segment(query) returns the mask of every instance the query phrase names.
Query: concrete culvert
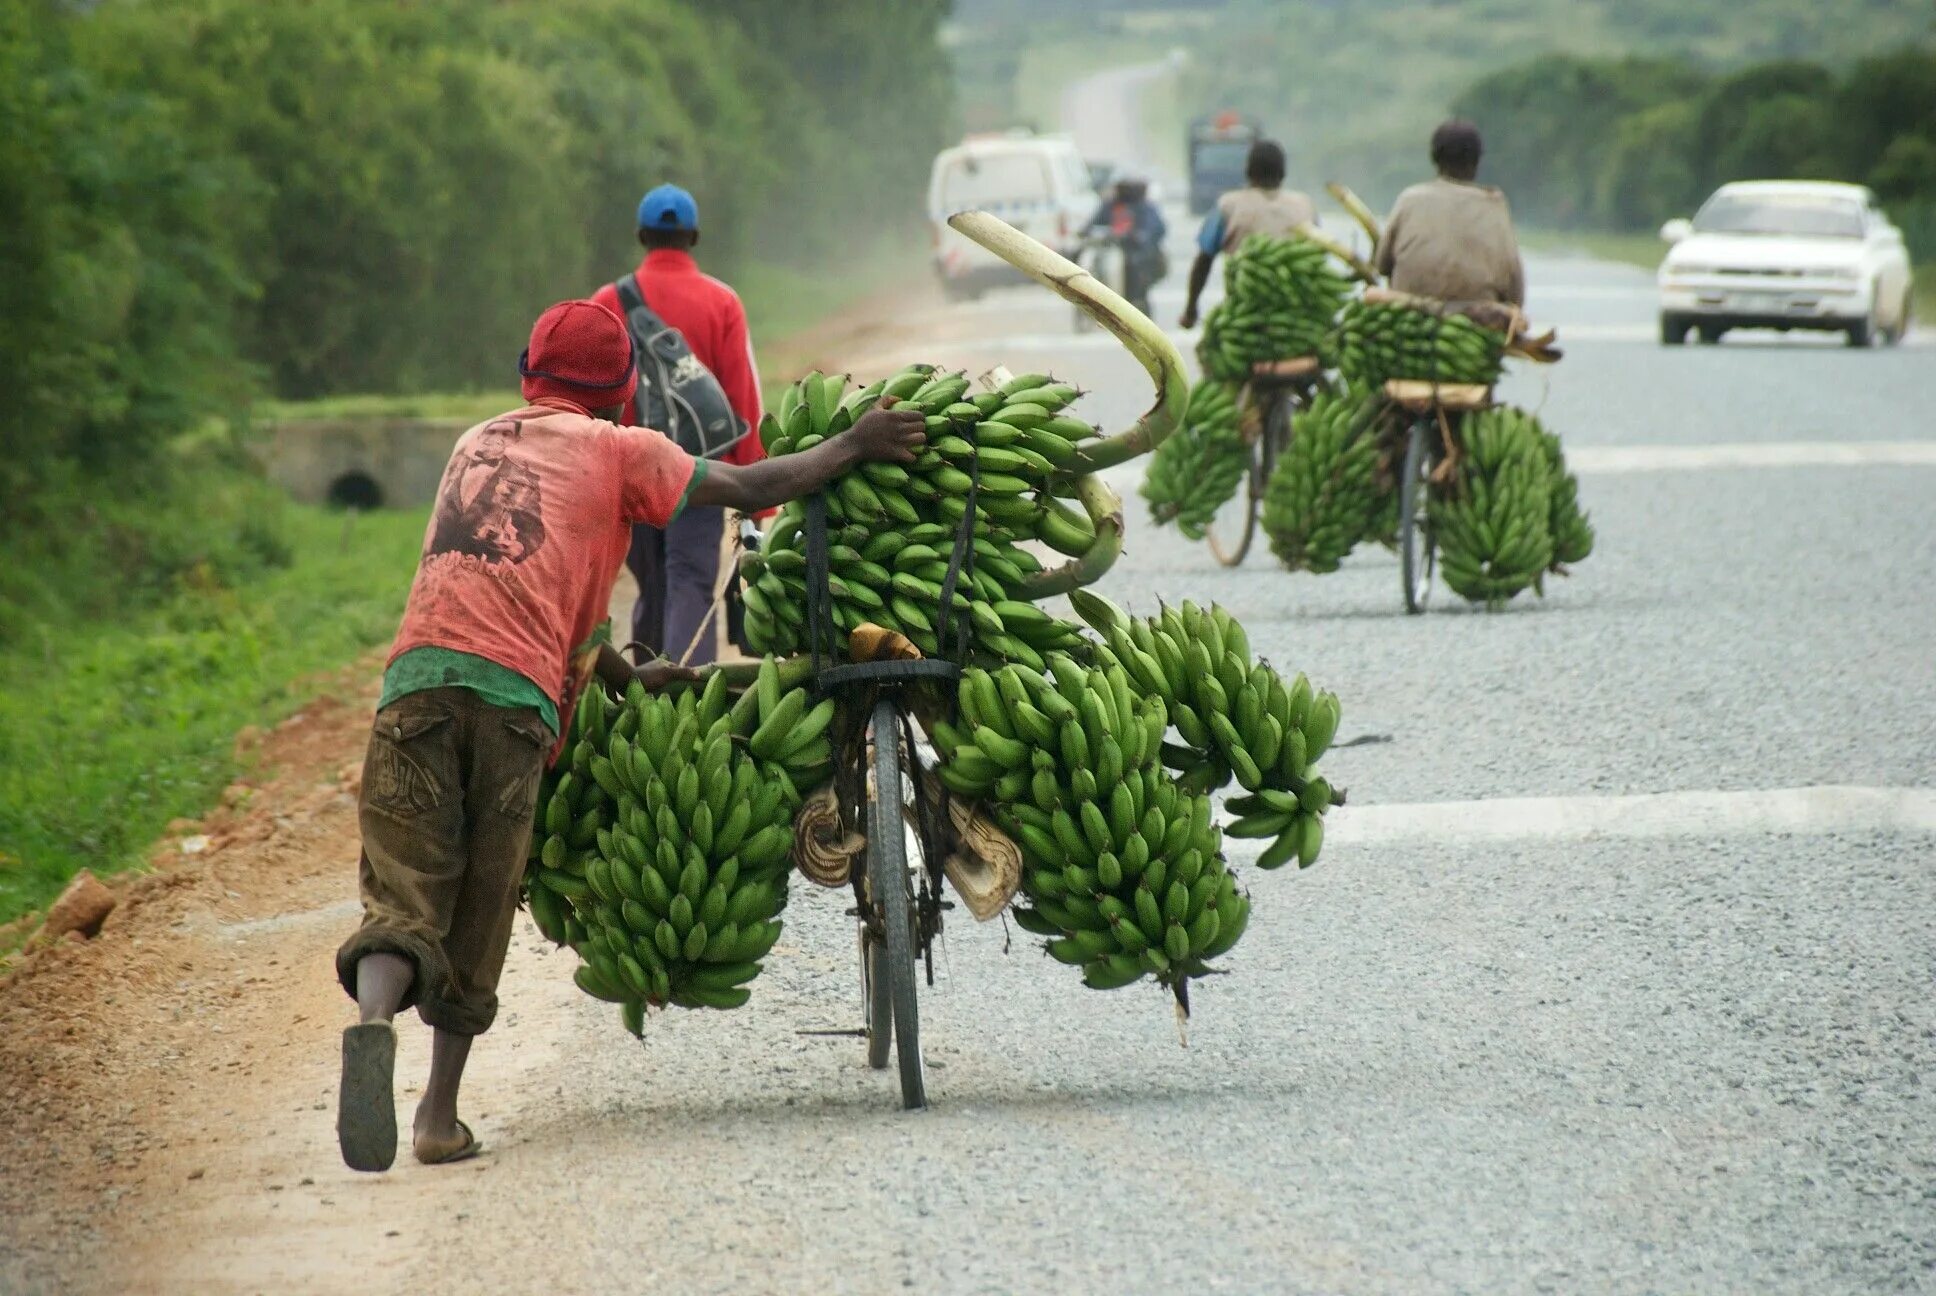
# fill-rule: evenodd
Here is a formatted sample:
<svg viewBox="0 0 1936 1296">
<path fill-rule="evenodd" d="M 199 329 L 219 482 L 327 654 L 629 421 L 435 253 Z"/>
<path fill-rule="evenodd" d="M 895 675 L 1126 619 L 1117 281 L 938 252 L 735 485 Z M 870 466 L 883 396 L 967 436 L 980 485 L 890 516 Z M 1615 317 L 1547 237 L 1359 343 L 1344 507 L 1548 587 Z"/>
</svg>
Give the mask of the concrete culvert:
<svg viewBox="0 0 1936 1296">
<path fill-rule="evenodd" d="M 358 471 L 340 474 L 330 485 L 327 498 L 331 507 L 364 511 L 376 509 L 383 506 L 383 493 L 378 483 L 367 473 Z"/>
</svg>

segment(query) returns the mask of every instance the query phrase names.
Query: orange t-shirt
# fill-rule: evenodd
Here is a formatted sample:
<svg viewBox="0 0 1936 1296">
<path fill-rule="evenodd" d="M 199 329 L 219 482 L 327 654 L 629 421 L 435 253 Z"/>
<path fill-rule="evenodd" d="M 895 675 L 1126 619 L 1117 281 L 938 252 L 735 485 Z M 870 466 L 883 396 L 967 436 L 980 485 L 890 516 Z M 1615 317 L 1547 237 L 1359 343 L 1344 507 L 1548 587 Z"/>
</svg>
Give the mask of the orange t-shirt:
<svg viewBox="0 0 1936 1296">
<path fill-rule="evenodd" d="M 390 658 L 429 645 L 477 655 L 524 675 L 558 703 L 561 732 L 569 732 L 571 706 L 595 662 L 594 632 L 606 621 L 610 594 L 636 522 L 664 528 L 678 514 L 706 467 L 656 430 L 616 426 L 567 403 L 546 401 L 485 421 L 460 436 L 441 481 L 416 576 Z"/>
</svg>

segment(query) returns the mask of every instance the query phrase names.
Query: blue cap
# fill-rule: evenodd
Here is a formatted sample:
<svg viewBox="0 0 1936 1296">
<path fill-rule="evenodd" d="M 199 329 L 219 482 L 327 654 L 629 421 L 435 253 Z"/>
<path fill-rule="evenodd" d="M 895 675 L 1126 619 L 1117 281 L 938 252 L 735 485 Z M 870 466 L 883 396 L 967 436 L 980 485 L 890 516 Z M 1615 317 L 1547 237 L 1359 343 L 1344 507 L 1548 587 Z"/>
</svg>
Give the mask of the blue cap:
<svg viewBox="0 0 1936 1296">
<path fill-rule="evenodd" d="M 694 231 L 698 228 L 696 203 L 691 193 L 673 184 L 661 184 L 645 194 L 639 205 L 637 215 L 639 229 L 656 229 Z"/>
</svg>

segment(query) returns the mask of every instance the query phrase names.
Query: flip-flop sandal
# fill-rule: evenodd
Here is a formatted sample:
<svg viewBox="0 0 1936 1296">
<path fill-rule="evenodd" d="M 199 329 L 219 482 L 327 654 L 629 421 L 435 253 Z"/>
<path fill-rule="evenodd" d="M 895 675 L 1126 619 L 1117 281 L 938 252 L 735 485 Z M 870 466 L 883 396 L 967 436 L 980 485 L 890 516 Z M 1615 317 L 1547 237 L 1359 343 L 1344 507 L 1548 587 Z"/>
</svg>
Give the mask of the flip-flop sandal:
<svg viewBox="0 0 1936 1296">
<path fill-rule="evenodd" d="M 427 1156 L 413 1144 L 413 1153 L 419 1162 L 426 1165 L 438 1165 L 455 1163 L 473 1158 L 482 1150 L 482 1146 L 468 1125 L 460 1119 L 456 1123 L 464 1138 L 463 1142 L 450 1150 L 438 1154 Z"/>
<path fill-rule="evenodd" d="M 396 1046 L 395 1028 L 388 1022 L 373 1022 L 347 1027 L 343 1034 L 342 1063 L 337 1126 L 340 1150 L 346 1165 L 356 1171 L 374 1172 L 388 1170 L 395 1161 L 398 1139 L 393 1081 Z"/>
</svg>

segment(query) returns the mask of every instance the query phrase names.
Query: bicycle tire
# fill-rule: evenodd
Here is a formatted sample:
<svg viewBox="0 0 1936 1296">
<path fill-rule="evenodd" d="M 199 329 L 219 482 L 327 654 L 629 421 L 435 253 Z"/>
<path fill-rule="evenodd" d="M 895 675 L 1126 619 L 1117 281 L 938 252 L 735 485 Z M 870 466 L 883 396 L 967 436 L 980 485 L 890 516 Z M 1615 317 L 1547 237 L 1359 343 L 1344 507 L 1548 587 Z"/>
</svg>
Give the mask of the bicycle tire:
<svg viewBox="0 0 1936 1296">
<path fill-rule="evenodd" d="M 1249 459 L 1245 472 L 1243 492 L 1244 496 L 1243 522 L 1234 545 L 1228 549 L 1219 537 L 1215 520 L 1205 526 L 1204 537 L 1215 559 L 1224 567 L 1240 566 L 1248 554 L 1256 528 L 1262 493 L 1259 483 L 1261 475 L 1259 444 L 1246 447 Z"/>
<path fill-rule="evenodd" d="M 1234 568 L 1243 563 L 1254 540 L 1269 476 L 1274 464 L 1277 444 L 1287 432 L 1290 396 L 1287 392 L 1275 395 L 1263 429 L 1256 441 L 1247 448 L 1249 457 L 1243 485 L 1244 509 L 1242 530 L 1233 547 L 1227 548 L 1218 535 L 1214 519 L 1205 529 L 1204 537 L 1217 561 L 1223 566 Z"/>
<path fill-rule="evenodd" d="M 1405 604 L 1408 615 L 1424 612 L 1429 597 L 1435 565 L 1435 553 L 1427 511 L 1428 479 L 1431 469 L 1428 441 L 1431 428 L 1430 419 L 1422 418 L 1414 422 L 1409 432 L 1400 483 L 1401 569 Z"/>
<path fill-rule="evenodd" d="M 882 940 L 878 965 L 885 965 L 874 983 L 888 998 L 892 1021 L 892 1040 L 897 1057 L 903 1109 L 913 1110 L 926 1106 L 924 1069 L 920 1047 L 912 882 L 907 863 L 902 803 L 903 775 L 902 731 L 899 708 L 891 698 L 876 701 L 872 722 L 875 779 L 868 800 L 868 824 L 866 857 L 869 901 L 879 912 Z"/>
</svg>

